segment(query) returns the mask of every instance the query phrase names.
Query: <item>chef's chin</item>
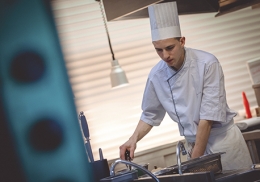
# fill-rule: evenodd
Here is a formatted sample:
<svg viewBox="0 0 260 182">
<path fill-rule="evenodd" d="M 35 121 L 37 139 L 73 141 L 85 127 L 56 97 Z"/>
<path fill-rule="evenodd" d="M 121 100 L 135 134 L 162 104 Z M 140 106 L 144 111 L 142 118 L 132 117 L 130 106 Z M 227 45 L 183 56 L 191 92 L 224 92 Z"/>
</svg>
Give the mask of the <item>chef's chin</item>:
<svg viewBox="0 0 260 182">
<path fill-rule="evenodd" d="M 169 62 L 165 61 L 168 66 L 173 67 L 175 66 L 172 60 L 171 61 L 167 61 Z"/>
</svg>

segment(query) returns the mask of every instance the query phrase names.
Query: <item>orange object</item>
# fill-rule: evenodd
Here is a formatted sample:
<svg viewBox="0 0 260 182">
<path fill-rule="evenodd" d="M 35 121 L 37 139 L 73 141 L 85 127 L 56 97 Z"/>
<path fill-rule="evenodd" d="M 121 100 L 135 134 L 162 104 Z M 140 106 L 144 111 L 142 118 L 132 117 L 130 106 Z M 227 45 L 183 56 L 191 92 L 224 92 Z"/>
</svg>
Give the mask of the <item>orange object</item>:
<svg viewBox="0 0 260 182">
<path fill-rule="evenodd" d="M 248 118 L 252 118 L 250 107 L 249 103 L 246 96 L 245 92 L 242 92 L 243 103 L 245 110 L 247 120 Z"/>
</svg>

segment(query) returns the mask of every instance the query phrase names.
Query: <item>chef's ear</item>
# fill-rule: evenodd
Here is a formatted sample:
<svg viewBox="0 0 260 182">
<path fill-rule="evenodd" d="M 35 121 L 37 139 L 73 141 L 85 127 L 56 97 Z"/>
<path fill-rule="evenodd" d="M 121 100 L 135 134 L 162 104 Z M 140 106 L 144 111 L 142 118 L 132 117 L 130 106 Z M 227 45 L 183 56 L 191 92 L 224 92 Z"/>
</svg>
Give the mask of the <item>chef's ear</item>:
<svg viewBox="0 0 260 182">
<path fill-rule="evenodd" d="M 184 46 L 185 44 L 185 37 L 181 37 L 180 40 L 181 46 Z"/>
</svg>

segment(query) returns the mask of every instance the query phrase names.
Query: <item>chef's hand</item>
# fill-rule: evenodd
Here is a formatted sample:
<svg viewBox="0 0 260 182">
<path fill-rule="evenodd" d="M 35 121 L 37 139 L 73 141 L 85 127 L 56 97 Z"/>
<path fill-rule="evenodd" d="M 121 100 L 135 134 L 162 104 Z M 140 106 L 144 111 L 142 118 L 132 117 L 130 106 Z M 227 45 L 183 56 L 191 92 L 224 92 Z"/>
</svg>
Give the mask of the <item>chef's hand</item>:
<svg viewBox="0 0 260 182">
<path fill-rule="evenodd" d="M 120 151 L 120 158 L 123 160 L 127 160 L 125 157 L 126 150 L 128 150 L 130 153 L 130 157 L 132 161 L 134 158 L 134 152 L 136 148 L 136 143 L 130 139 L 129 140 L 119 147 Z"/>
<path fill-rule="evenodd" d="M 192 152 L 191 158 L 196 158 L 201 156 L 204 155 L 208 141 L 209 136 L 211 131 L 211 126 L 212 128 L 213 121 L 205 120 L 200 120 L 199 123 L 197 132 L 195 145 Z"/>
<path fill-rule="evenodd" d="M 134 157 L 134 152 L 136 148 L 137 144 L 137 142 L 143 138 L 152 128 L 153 126 L 150 125 L 141 120 L 140 120 L 133 134 L 129 139 L 129 140 L 119 147 L 120 151 L 120 157 L 122 160 L 126 160 L 125 158 L 125 154 L 126 150 L 130 151 L 130 157 L 133 161 Z"/>
</svg>

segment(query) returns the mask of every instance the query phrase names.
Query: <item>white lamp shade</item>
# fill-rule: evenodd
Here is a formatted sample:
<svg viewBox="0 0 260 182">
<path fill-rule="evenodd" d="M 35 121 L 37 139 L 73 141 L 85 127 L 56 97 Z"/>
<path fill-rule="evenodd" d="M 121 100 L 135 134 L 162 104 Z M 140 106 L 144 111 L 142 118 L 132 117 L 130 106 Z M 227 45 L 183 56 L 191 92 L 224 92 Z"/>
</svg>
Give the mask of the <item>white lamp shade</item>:
<svg viewBox="0 0 260 182">
<path fill-rule="evenodd" d="M 116 88 L 128 85 L 128 80 L 124 71 L 119 64 L 117 60 L 113 60 L 111 63 L 112 67 L 111 66 L 111 71 L 110 75 L 111 83 L 112 88 Z"/>
</svg>

